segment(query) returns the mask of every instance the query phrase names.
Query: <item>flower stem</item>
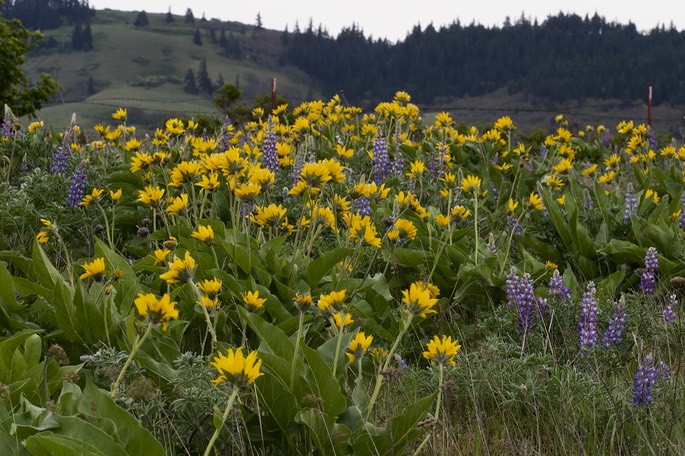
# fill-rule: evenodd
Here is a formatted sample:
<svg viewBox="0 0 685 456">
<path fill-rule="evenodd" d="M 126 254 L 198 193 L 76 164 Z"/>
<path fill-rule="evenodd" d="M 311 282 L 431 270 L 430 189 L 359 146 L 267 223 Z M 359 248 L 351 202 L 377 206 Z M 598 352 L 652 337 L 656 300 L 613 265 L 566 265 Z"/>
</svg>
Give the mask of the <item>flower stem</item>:
<svg viewBox="0 0 685 456">
<path fill-rule="evenodd" d="M 439 365 L 439 378 L 438 391 L 436 399 L 436 406 L 435 410 L 434 415 L 435 420 L 438 420 L 438 415 L 440 410 L 443 382 L 443 378 L 444 368 L 442 362 Z M 431 437 L 431 433 L 429 433 L 422 442 L 413 454 L 414 456 L 418 455 Z"/>
<path fill-rule="evenodd" d="M 333 375 L 336 376 L 338 360 L 340 353 L 342 342 L 342 337 L 344 325 L 344 315 L 342 311 L 339 313 L 340 317 L 340 324 L 338 330 L 338 337 L 332 371 Z"/>
<path fill-rule="evenodd" d="M 396 339 L 387 355 L 386 360 L 376 376 L 376 380 L 373 392 L 368 405 L 368 409 L 366 415 L 366 420 L 367 420 L 373 409 L 374 404 L 377 398 L 384 379 L 383 372 L 387 369 L 392 358 L 399 345 L 400 342 L 410 325 L 413 315 L 409 314 L 406 320 L 403 320 L 403 325 Z"/>
<path fill-rule="evenodd" d="M 222 420 L 220 424 L 216 429 L 212 436 L 204 453 L 204 456 L 208 456 L 220 434 L 222 428 L 232 408 L 239 391 L 239 389 L 234 386 L 226 407 L 224 411 L 222 416 Z"/>
<path fill-rule="evenodd" d="M 135 355 L 150 334 L 154 324 L 148 323 L 147 329 L 142 336 L 138 335 L 131 350 L 131 352 L 118 376 L 112 389 L 110 397 L 114 399 L 116 395 L 123 378 Z"/>
<path fill-rule="evenodd" d="M 189 282 L 195 293 L 198 298 L 199 304 L 203 311 L 205 318 L 208 330 L 210 332 L 212 339 L 212 344 L 211 349 L 212 353 L 216 350 L 217 342 L 217 337 L 215 329 L 213 324 L 211 320 L 207 309 L 202 300 L 202 294 L 197 286 L 194 281 L 190 280 Z"/>
<path fill-rule="evenodd" d="M 299 352 L 300 340 L 303 328 L 303 322 L 304 314 L 302 310 L 299 311 L 298 327 L 295 344 L 295 348 L 293 357 L 291 365 L 290 384 L 290 390 L 292 391 L 294 386 L 295 372 L 295 367 L 297 359 Z"/>
</svg>

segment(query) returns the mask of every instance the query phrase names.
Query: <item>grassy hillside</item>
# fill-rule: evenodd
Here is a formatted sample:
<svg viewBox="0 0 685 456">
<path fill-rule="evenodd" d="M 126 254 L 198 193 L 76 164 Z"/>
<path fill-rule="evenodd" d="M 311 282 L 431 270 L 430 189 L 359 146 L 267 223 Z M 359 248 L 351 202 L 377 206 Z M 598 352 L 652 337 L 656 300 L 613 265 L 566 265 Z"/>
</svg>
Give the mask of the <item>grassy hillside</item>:
<svg viewBox="0 0 685 456">
<path fill-rule="evenodd" d="M 93 49 L 87 52 L 71 50 L 73 26 L 69 25 L 45 33 L 46 39 L 55 38 L 57 47 L 39 49 L 28 56 L 26 68 L 32 79 L 42 72 L 50 73 L 60 84 L 61 90 L 55 100 L 37 115 L 56 128 L 65 127 L 75 112 L 80 124 L 87 127 L 106 120 L 117 107 L 127 107 L 131 121 L 140 126 L 157 126 L 162 118 L 179 115 L 219 114 L 208 97 L 183 92 L 183 78 L 189 68 L 197 74 L 201 59 L 206 58 L 209 76 L 215 83 L 220 75 L 226 83 L 237 84 L 243 92 L 243 99 L 250 105 L 256 97 L 270 92 L 272 78 L 277 78 L 277 93 L 290 100 L 292 107 L 313 97 L 328 99 L 333 94 L 321 94 L 308 76 L 298 69 L 279 65 L 277 60 L 283 51 L 282 31 L 260 29 L 236 22 L 204 21 L 196 20 L 194 25 L 185 24 L 183 16 L 174 16 L 174 23 L 165 23 L 165 14 L 147 14 L 150 25 L 145 27 L 133 26 L 137 13 L 101 9 L 92 20 Z M 647 122 L 646 97 L 628 106 L 612 100 L 587 100 L 583 103 L 571 102 L 562 106 L 545 104 L 533 99 L 501 90 L 484 96 L 439 100 L 432 106 L 421 106 L 425 119 L 430 122 L 435 113 L 448 110 L 459 123 L 478 125 L 490 123 L 502 115 L 510 115 L 520 130 L 527 132 L 552 125 L 556 114 L 563 113 L 568 120 L 580 127 L 603 124 L 612 129 L 621 119 Z M 661 104 L 653 108 L 653 126 L 658 132 L 679 135 L 683 127 L 684 107 Z M 210 41 L 210 29 L 219 37 L 222 27 L 227 38 L 239 43 L 241 58 L 235 59 L 222 55 L 220 46 Z M 192 44 L 196 26 L 200 28 L 203 45 Z M 373 104 L 354 103 L 373 110 Z M 93 91 L 88 93 L 90 77 Z"/>
<path fill-rule="evenodd" d="M 281 45 L 280 32 L 258 29 L 238 23 L 196 20 L 195 26 L 184 24 L 183 17 L 176 16 L 174 23 L 166 24 L 162 14 L 147 14 L 150 26 L 138 27 L 132 25 L 137 13 L 104 10 L 98 11 L 92 22 L 93 50 L 86 52 L 70 49 L 73 26 L 69 25 L 45 33 L 46 40 L 52 36 L 59 45 L 50 49 L 39 49 L 27 57 L 26 69 L 32 78 L 43 72 L 51 74 L 62 87 L 54 102 L 40 112 L 38 116 L 57 128 L 67 124 L 75 112 L 80 124 L 88 126 L 106 119 L 113 110 L 121 106 L 128 108 L 131 117 L 140 125 L 158 124 L 159 118 L 179 114 L 218 114 L 209 97 L 189 94 L 183 91 L 183 78 L 189 68 L 197 74 L 201 59 L 206 58 L 208 73 L 214 83 L 221 76 L 226 83 L 237 84 L 243 92 L 243 98 L 250 104 L 256 97 L 270 92 L 272 77 L 277 79 L 278 94 L 298 102 L 311 93 L 309 79 L 296 69 L 278 66 L 277 61 Z M 239 40 L 243 58 L 239 60 L 228 58 L 220 54 L 221 46 L 210 42 L 209 32 L 212 27 L 218 37 L 223 26 L 226 36 Z M 193 44 L 194 27 L 200 27 L 203 45 Z M 88 82 L 91 77 L 94 90 L 89 94 Z"/>
</svg>

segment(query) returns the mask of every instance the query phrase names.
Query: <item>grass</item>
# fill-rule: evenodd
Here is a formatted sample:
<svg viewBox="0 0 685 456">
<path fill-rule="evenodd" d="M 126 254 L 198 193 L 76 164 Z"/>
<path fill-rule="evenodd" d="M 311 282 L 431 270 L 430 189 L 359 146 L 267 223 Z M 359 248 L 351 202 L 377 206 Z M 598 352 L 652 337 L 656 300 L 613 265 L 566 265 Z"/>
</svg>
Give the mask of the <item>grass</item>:
<svg viewBox="0 0 685 456">
<path fill-rule="evenodd" d="M 143 28 L 132 26 L 135 13 L 105 10 L 98 11 L 91 26 L 94 48 L 87 52 L 69 50 L 72 28 L 68 26 L 45 32 L 45 38 L 52 37 L 60 43 L 57 50 L 39 50 L 28 56 L 25 68 L 32 79 L 42 72 L 50 73 L 61 87 L 54 103 L 39 112 L 38 117 L 58 129 L 65 128 L 76 111 L 82 125 L 87 128 L 99 122 L 116 106 L 144 109 L 150 114 L 149 120 L 178 112 L 220 115 L 208 97 L 191 95 L 183 92 L 183 79 L 188 69 L 193 69 L 197 77 L 200 60 L 206 59 L 209 76 L 215 83 L 221 74 L 225 82 L 238 85 L 248 103 L 256 97 L 270 93 L 272 77 L 277 79 L 279 95 L 302 101 L 309 91 L 308 77 L 292 68 L 278 67 L 276 60 L 282 46 L 278 32 L 263 30 L 253 33 L 249 27 L 234 23 L 223 23 L 227 36 L 232 34 L 240 40 L 245 56 L 242 60 L 229 59 L 219 54 L 219 44 L 210 44 L 207 34 L 209 27 L 216 28 L 218 37 L 221 25 L 217 20 L 197 24 L 203 32 L 204 45 L 199 46 L 192 43 L 194 27 L 183 23 L 183 18 L 178 16 L 173 24 L 164 24 L 164 14 L 148 14 L 151 25 Z M 175 79 L 178 83 L 142 88 L 137 85 L 158 78 Z M 96 93 L 88 94 L 87 89 L 89 78 L 93 79 Z"/>
</svg>

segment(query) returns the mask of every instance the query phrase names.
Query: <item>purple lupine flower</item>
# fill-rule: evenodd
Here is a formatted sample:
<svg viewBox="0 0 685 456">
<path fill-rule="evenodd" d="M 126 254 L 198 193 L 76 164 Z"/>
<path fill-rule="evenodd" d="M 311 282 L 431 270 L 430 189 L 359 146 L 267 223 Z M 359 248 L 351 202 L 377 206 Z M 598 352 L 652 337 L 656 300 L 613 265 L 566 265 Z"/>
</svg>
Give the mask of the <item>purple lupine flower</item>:
<svg viewBox="0 0 685 456">
<path fill-rule="evenodd" d="M 523 235 L 523 231 L 518 219 L 514 216 L 512 215 L 508 215 L 506 221 L 507 221 L 507 225 L 509 229 L 514 235 L 521 236 Z"/>
<path fill-rule="evenodd" d="M 51 165 L 51 172 L 54 174 L 63 174 L 66 170 L 68 159 L 70 155 L 70 151 L 69 147 L 59 146 L 56 151 Z"/>
<path fill-rule="evenodd" d="M 645 267 L 646 269 L 655 271 L 659 269 L 659 263 L 658 252 L 655 247 L 648 247 L 645 257 Z"/>
<path fill-rule="evenodd" d="M 609 148 L 610 146 L 611 135 L 609 129 L 605 130 L 602 140 L 602 144 L 605 148 Z"/>
<path fill-rule="evenodd" d="M 656 284 L 656 276 L 654 270 L 645 269 L 640 272 L 640 284 L 639 286 L 640 290 L 646 294 L 652 294 L 655 292 Z"/>
<path fill-rule="evenodd" d="M 583 295 L 581 306 L 581 313 L 579 319 L 577 328 L 581 350 L 587 347 L 591 347 L 597 345 L 598 341 L 597 324 L 597 313 L 596 288 L 594 282 L 588 283 L 586 291 Z"/>
<path fill-rule="evenodd" d="M 14 136 L 14 126 L 10 114 L 9 109 L 6 109 L 3 120 L 1 130 L 2 134 L 2 138 L 10 138 Z"/>
<path fill-rule="evenodd" d="M 277 152 L 277 140 L 276 135 L 271 124 L 269 124 L 263 143 L 263 160 L 264 164 L 267 169 L 275 174 L 279 168 L 279 164 Z"/>
<path fill-rule="evenodd" d="M 649 126 L 648 129 L 647 136 L 650 147 L 653 151 L 657 150 L 659 146 L 658 141 L 656 135 L 653 130 Z"/>
<path fill-rule="evenodd" d="M 224 120 L 222 128 L 222 134 L 220 138 L 219 145 L 222 150 L 227 150 L 230 146 L 230 141 L 234 134 L 228 129 L 232 124 L 231 119 L 227 116 Z"/>
<path fill-rule="evenodd" d="M 404 160 L 403 155 L 401 151 L 397 150 L 394 155 L 394 158 L 392 162 L 391 169 L 391 174 L 394 176 L 399 177 L 403 176 L 404 170 Z"/>
<path fill-rule="evenodd" d="M 541 158 L 545 158 L 546 157 L 547 149 L 545 145 L 541 145 L 540 152 L 540 156 Z"/>
<path fill-rule="evenodd" d="M 623 341 L 622 336 L 626 323 L 626 316 L 625 299 L 622 295 L 616 306 L 614 313 L 610 319 L 609 325 L 602 338 L 602 348 L 607 349 L 614 345 L 618 345 Z"/>
<path fill-rule="evenodd" d="M 370 202 L 365 196 L 360 196 L 362 197 L 357 198 L 354 203 L 356 212 L 357 213 L 363 216 L 371 216 L 373 212 Z"/>
<path fill-rule="evenodd" d="M 655 292 L 656 284 L 656 272 L 659 268 L 658 251 L 653 247 L 649 247 L 645 256 L 645 269 L 640 272 L 640 290 L 647 294 L 652 294 Z"/>
<path fill-rule="evenodd" d="M 75 208 L 79 207 L 84 196 L 86 188 L 86 167 L 84 162 L 81 162 L 74 172 L 69 190 L 68 189 L 67 204 L 70 207 Z"/>
<path fill-rule="evenodd" d="M 677 319 L 677 315 L 673 309 L 673 307 L 678 305 L 678 301 L 675 294 L 671 294 L 669 297 L 669 301 L 667 305 L 662 312 L 662 322 L 665 324 L 671 324 L 675 323 Z"/>
<path fill-rule="evenodd" d="M 679 226 L 681 230 L 685 230 L 685 193 L 684 191 L 681 195 L 681 210 L 682 208 L 681 214 L 679 220 Z"/>
<path fill-rule="evenodd" d="M 555 298 L 559 300 L 567 300 L 567 301 L 571 299 L 571 289 L 565 286 L 562 278 L 558 270 L 559 269 L 555 269 L 551 278 L 548 284 L 548 295 Z"/>
<path fill-rule="evenodd" d="M 516 268 L 512 267 L 506 279 L 506 285 L 507 305 L 516 307 L 518 312 L 518 323 L 519 329 L 522 334 L 526 334 L 532 327 L 535 315 L 535 306 L 537 301 L 534 295 L 533 281 L 528 273 L 524 273 L 522 277 L 519 277 Z"/>
<path fill-rule="evenodd" d="M 659 362 L 659 366 L 657 369 L 657 380 L 660 381 L 666 381 L 670 379 L 670 368 L 667 364 L 662 361 Z"/>
<path fill-rule="evenodd" d="M 633 404 L 640 406 L 650 406 L 652 402 L 652 389 L 657 379 L 657 371 L 654 365 L 654 361 L 651 355 L 647 355 L 643 359 L 638 368 L 636 373 L 632 390 L 633 394 Z"/>
<path fill-rule="evenodd" d="M 592 211 L 594 209 L 594 205 L 590 194 L 587 188 L 584 191 L 584 210 L 588 212 Z"/>
<path fill-rule="evenodd" d="M 625 202 L 624 221 L 629 222 L 633 213 L 637 212 L 638 206 L 638 201 L 634 194 L 632 183 L 629 183 L 626 189 L 624 200 Z"/>
<path fill-rule="evenodd" d="M 67 163 L 71 153 L 69 143 L 72 133 L 72 126 L 68 127 L 63 134 L 62 143 L 57 149 L 54 155 L 52 164 L 51 165 L 51 172 L 54 174 L 62 174 L 66 171 Z"/>
<path fill-rule="evenodd" d="M 380 134 L 376 136 L 373 142 L 372 150 L 374 171 L 374 182 L 379 185 L 383 183 L 385 179 L 391 172 L 389 160 L 387 144 L 385 138 Z"/>
</svg>

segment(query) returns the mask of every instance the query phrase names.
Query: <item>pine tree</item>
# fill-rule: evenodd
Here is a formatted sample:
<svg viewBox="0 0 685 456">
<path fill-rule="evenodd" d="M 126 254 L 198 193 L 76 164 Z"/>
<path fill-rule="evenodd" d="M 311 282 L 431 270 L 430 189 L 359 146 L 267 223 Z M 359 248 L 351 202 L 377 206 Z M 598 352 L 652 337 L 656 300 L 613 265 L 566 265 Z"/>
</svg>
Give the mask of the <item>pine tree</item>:
<svg viewBox="0 0 685 456">
<path fill-rule="evenodd" d="M 195 19 L 192 11 L 189 7 L 186 11 L 185 16 L 185 20 L 184 18 L 185 24 L 193 24 L 195 23 Z"/>
<path fill-rule="evenodd" d="M 84 46 L 83 45 L 83 32 L 81 23 L 77 21 L 72 32 L 71 45 L 74 50 L 83 50 Z"/>
<path fill-rule="evenodd" d="M 197 76 L 197 85 L 200 92 L 207 94 L 212 94 L 214 90 L 214 87 L 208 73 L 207 66 L 206 58 L 203 58 L 200 62 L 200 64 Z"/>
<path fill-rule="evenodd" d="M 174 18 L 172 13 L 171 12 L 171 8 L 169 7 L 168 11 L 165 16 L 165 21 L 166 23 L 170 23 L 174 22 Z"/>
<path fill-rule="evenodd" d="M 196 28 L 193 37 L 193 43 L 196 45 L 203 45 L 203 44 L 199 28 Z"/>
<path fill-rule="evenodd" d="M 96 93 L 95 83 L 93 78 L 94 77 L 90 76 L 87 82 L 87 93 L 88 95 L 92 95 Z"/>
<path fill-rule="evenodd" d="M 211 28 L 209 32 L 209 41 L 213 44 L 217 44 L 218 40 L 217 39 L 216 33 L 214 28 Z"/>
<path fill-rule="evenodd" d="M 149 25 L 149 21 L 146 13 L 143 9 L 143 11 L 139 12 L 133 24 L 134 26 L 141 27 L 147 26 Z"/>
<path fill-rule="evenodd" d="M 195 76 L 193 70 L 189 68 L 184 78 L 184 85 L 183 90 L 187 93 L 194 94 L 198 94 L 198 89 Z"/>
<path fill-rule="evenodd" d="M 256 28 L 258 29 L 262 29 L 263 24 L 262 23 L 261 13 L 259 11 L 256 17 Z"/>
<path fill-rule="evenodd" d="M 225 48 L 227 43 L 226 34 L 225 35 L 225 30 L 226 29 L 222 28 L 220 33 L 219 42 L 218 40 L 219 45 L 221 48 Z"/>
<path fill-rule="evenodd" d="M 90 23 L 88 22 L 85 26 L 83 30 L 82 36 L 83 48 L 84 51 L 88 51 L 92 50 L 93 46 L 93 41 L 91 27 Z"/>
</svg>

